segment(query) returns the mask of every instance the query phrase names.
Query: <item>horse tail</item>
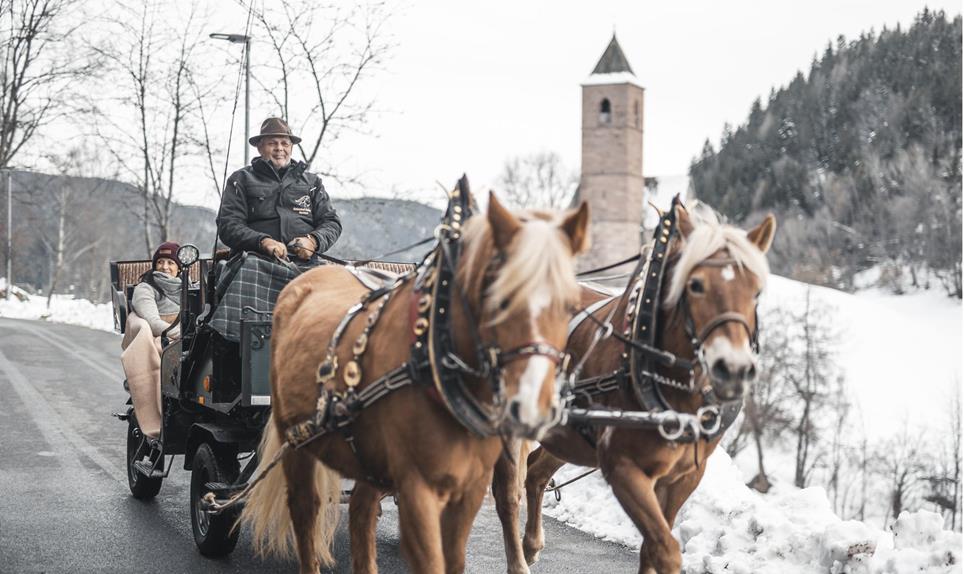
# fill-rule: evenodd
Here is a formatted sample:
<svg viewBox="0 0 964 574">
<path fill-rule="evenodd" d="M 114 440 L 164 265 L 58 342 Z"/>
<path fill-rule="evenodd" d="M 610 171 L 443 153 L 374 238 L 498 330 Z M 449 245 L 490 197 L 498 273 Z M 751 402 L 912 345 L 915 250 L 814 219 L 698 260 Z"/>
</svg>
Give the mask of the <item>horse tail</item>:
<svg viewBox="0 0 964 574">
<path fill-rule="evenodd" d="M 295 532 L 288 505 L 288 483 L 282 463 L 268 470 L 267 474 L 252 490 L 241 513 L 239 524 L 250 526 L 256 552 L 261 556 L 272 555 L 281 558 L 293 558 L 295 548 Z M 316 501 L 319 505 L 313 532 L 314 536 L 313 546 L 322 564 L 327 566 L 334 563 L 331 547 L 337 525 L 341 492 L 341 477 L 337 472 L 324 465 L 308 452 L 287 452 L 284 457 L 304 457 L 312 474 L 312 480 L 297 484 L 300 489 L 313 488 Z M 268 420 L 259 448 L 259 465 L 255 476 L 259 476 L 270 463 L 284 444 L 273 414 Z"/>
</svg>

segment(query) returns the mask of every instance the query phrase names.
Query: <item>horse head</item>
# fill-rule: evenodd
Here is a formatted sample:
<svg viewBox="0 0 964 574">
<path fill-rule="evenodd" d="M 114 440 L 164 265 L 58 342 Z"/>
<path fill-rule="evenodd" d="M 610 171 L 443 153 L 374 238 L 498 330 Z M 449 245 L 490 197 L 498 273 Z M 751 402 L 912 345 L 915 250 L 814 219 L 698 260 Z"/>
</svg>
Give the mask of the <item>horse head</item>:
<svg viewBox="0 0 964 574">
<path fill-rule="evenodd" d="M 575 278 L 574 257 L 588 248 L 589 207 L 585 201 L 578 208 L 563 212 L 543 211 L 525 211 L 514 213 L 503 206 L 494 195 L 490 194 L 487 216 L 468 219 L 464 235 L 466 257 L 462 258 L 458 271 L 459 282 L 463 284 L 471 313 L 477 320 L 479 339 L 490 352 L 490 367 L 495 370 L 504 394 L 500 415 L 500 433 L 537 439 L 558 420 L 559 397 L 556 385 L 557 375 L 564 367 L 567 325 L 573 305 L 578 301 L 579 289 Z"/>
<path fill-rule="evenodd" d="M 677 319 L 682 318 L 689 345 L 695 350 L 698 361 L 718 397 L 727 401 L 740 399 L 757 374 L 756 339 L 757 331 L 757 300 L 767 281 L 769 270 L 765 254 L 771 245 L 776 226 L 775 219 L 771 214 L 758 226 L 747 232 L 734 227 L 720 224 L 712 215 L 701 216 L 677 205 L 675 209 L 679 234 L 678 246 L 672 256 L 673 265 L 664 306 L 677 309 Z"/>
</svg>

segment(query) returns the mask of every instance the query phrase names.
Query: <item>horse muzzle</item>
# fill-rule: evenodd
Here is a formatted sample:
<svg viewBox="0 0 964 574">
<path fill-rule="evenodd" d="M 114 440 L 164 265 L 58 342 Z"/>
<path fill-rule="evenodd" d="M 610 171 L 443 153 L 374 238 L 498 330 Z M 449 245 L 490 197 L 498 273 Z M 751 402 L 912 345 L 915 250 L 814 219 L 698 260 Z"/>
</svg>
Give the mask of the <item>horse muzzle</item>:
<svg viewBox="0 0 964 574">
<path fill-rule="evenodd" d="M 741 360 L 730 357 L 718 357 L 710 363 L 709 372 L 713 388 L 717 395 L 724 400 L 734 400 L 742 398 L 746 390 L 755 380 L 757 376 L 757 368 L 755 359 L 750 355 Z"/>
</svg>

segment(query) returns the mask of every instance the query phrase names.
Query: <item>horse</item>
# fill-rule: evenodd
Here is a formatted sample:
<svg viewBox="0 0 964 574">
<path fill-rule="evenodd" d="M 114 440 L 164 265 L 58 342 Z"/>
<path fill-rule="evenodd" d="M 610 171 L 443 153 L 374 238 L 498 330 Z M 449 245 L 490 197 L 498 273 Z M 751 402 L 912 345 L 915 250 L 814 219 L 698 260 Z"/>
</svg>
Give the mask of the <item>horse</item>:
<svg viewBox="0 0 964 574">
<path fill-rule="evenodd" d="M 240 517 L 241 523 L 252 526 L 257 552 L 297 557 L 302 574 L 333 563 L 330 544 L 337 523 L 341 476 L 356 480 L 348 508 L 353 573 L 376 573 L 375 528 L 381 497 L 396 493 L 402 553 L 414 573 L 463 572 L 466 540 L 507 437 L 539 437 L 559 419 L 557 377 L 571 309 L 579 299 L 573 259 L 588 247 L 588 204 L 565 212 L 511 212 L 490 194 L 487 214 L 468 217 L 473 204 L 464 177 L 454 192 L 443 224 L 436 230 L 438 245 L 414 272 L 396 280 L 391 287 L 369 291 L 346 267 L 324 266 L 298 276 L 280 293 L 274 313 L 271 368 L 272 412 L 259 447 L 261 483 L 254 487 Z M 271 460 L 280 459 L 280 467 L 270 468 Z M 418 366 L 416 356 L 429 356 Z"/>
<path fill-rule="evenodd" d="M 503 529 L 508 569 L 511 574 L 528 573 L 544 546 L 542 499 L 551 477 L 565 462 L 601 469 L 619 503 L 642 534 L 639 573 L 678 574 L 682 560 L 679 545 L 670 533 L 678 511 L 698 485 L 706 468 L 705 461 L 718 445 L 727 424 L 738 414 L 743 395 L 756 373 L 755 341 L 757 300 L 769 274 L 766 258 L 776 227 L 772 214 L 750 232 L 717 223 L 711 218 L 701 219 L 674 203 L 678 232 L 669 241 L 665 272 L 661 282 L 662 303 L 653 312 L 657 318 L 656 351 L 679 357 L 693 357 L 692 362 L 676 360 L 673 367 L 660 366 L 655 372 L 668 386 L 659 385 L 671 412 L 656 426 L 600 426 L 560 425 L 548 433 L 526 460 L 528 447 L 516 445 L 525 464 L 514 464 L 512 458 L 502 457 L 494 471 L 493 492 Z M 629 356 L 640 345 L 630 327 L 636 302 L 644 297 L 639 276 L 633 276 L 622 296 L 611 298 L 585 286 L 580 293 L 584 314 L 575 318 L 567 347 L 574 361 L 583 361 L 586 385 L 576 385 L 576 403 L 632 413 L 642 407 L 634 376 L 613 377 L 613 373 L 632 371 Z M 710 395 L 728 401 L 730 421 L 706 420 L 705 402 Z M 526 493 L 527 513 L 524 538 L 519 536 L 518 515 L 522 488 Z M 700 413 L 687 419 L 704 430 L 690 434 L 691 441 L 682 441 L 685 413 Z M 617 337 L 599 338 L 614 323 Z M 689 378 L 690 385 L 670 384 Z"/>
</svg>

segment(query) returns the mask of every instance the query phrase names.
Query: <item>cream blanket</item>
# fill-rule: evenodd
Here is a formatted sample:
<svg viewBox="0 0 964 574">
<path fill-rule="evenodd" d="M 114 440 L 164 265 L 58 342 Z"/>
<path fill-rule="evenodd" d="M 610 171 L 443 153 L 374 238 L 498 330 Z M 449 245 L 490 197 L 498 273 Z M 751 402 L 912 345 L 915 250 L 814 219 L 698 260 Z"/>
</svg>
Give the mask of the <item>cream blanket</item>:
<svg viewBox="0 0 964 574">
<path fill-rule="evenodd" d="M 159 436 L 161 425 L 160 361 L 162 347 L 160 337 L 154 337 L 149 323 L 131 311 L 128 316 L 122 347 L 123 351 L 121 358 L 139 427 L 144 434 L 155 438 Z"/>
</svg>

